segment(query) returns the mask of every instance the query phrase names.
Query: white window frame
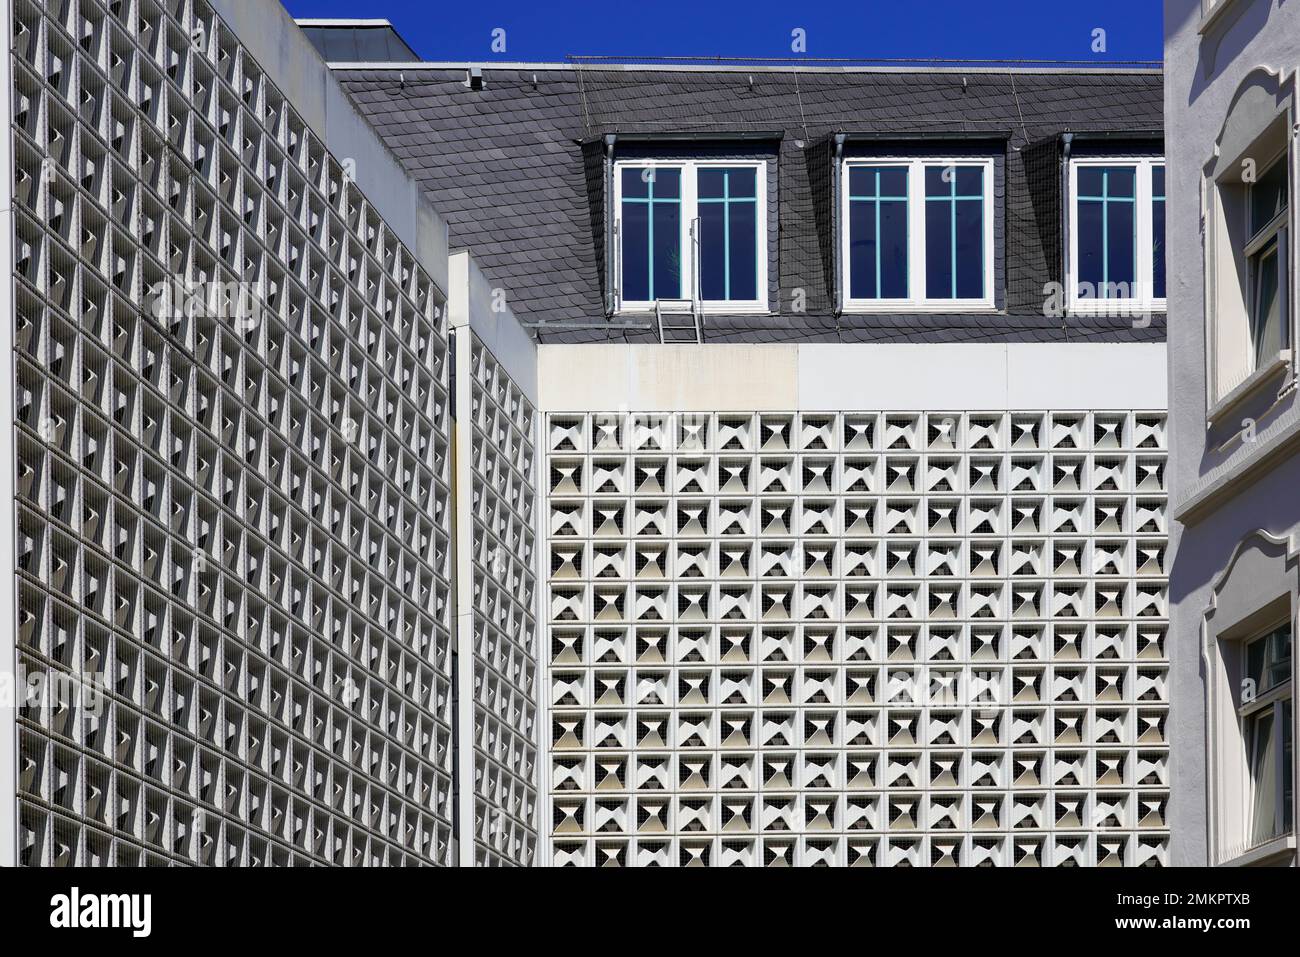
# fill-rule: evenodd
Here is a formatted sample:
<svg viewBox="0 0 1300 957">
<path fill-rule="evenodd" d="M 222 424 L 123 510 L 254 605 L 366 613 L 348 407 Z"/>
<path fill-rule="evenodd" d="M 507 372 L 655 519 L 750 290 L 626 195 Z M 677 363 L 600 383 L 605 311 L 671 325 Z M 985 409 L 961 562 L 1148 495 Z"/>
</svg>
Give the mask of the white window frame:
<svg viewBox="0 0 1300 957">
<path fill-rule="evenodd" d="M 1293 673 L 1268 689 L 1253 690 L 1249 698 L 1242 693 L 1237 705 L 1238 725 L 1245 762 L 1243 781 L 1244 788 L 1243 803 L 1244 847 L 1249 850 L 1294 833 L 1296 825 L 1294 806 L 1289 830 L 1284 824 L 1285 814 L 1284 798 L 1285 790 L 1283 747 L 1285 705 L 1289 702 L 1294 710 Z M 1270 712 L 1272 720 L 1272 735 L 1268 746 L 1276 765 L 1275 793 L 1273 803 L 1275 819 L 1269 833 L 1257 840 L 1254 835 L 1255 828 L 1254 743 L 1247 734 L 1248 722 L 1266 711 Z M 1248 670 L 1249 649 L 1253 645 L 1268 638 L 1280 628 L 1291 630 L 1293 671 L 1295 634 L 1289 621 L 1254 634 L 1251 638 L 1241 641 L 1239 649 L 1243 691 Z"/>
<path fill-rule="evenodd" d="M 1067 203 L 1069 231 L 1066 285 L 1067 309 L 1070 314 L 1089 316 L 1124 316 L 1136 318 L 1167 311 L 1167 297 L 1154 297 L 1154 259 L 1152 254 L 1153 228 L 1152 202 L 1153 192 L 1153 168 L 1160 167 L 1166 168 L 1166 198 L 1168 194 L 1168 167 L 1164 157 L 1071 157 Z M 1136 286 L 1138 295 L 1124 298 L 1079 297 L 1078 292 L 1078 171 L 1086 167 L 1135 167 L 1135 195 L 1136 211 L 1135 224 Z M 1166 286 L 1169 278 L 1168 243 L 1168 214 L 1166 209 Z"/>
<path fill-rule="evenodd" d="M 906 312 L 950 312 L 995 311 L 995 276 L 994 220 L 997 214 L 994 204 L 994 162 L 992 157 L 874 157 L 856 156 L 842 160 L 840 175 L 840 231 L 841 293 L 845 312 L 858 313 Z M 950 166 L 977 166 L 983 168 L 983 235 L 984 296 L 977 299 L 926 299 L 925 168 Z M 851 298 L 850 263 L 850 170 L 855 167 L 900 167 L 908 170 L 907 218 L 908 228 L 908 296 L 901 298 Z"/>
<path fill-rule="evenodd" d="M 1260 166 L 1255 182 L 1246 189 L 1244 198 L 1247 221 L 1247 234 L 1242 240 L 1241 250 L 1246 266 L 1246 287 L 1247 299 L 1245 311 L 1248 352 L 1253 374 L 1290 354 L 1292 343 L 1289 295 L 1290 283 L 1290 248 L 1291 180 L 1288 151 L 1284 151 Z M 1274 241 L 1277 266 L 1277 288 L 1273 291 L 1280 310 L 1282 342 L 1275 353 L 1261 355 L 1256 336 L 1261 287 L 1258 281 L 1257 267 L 1262 260 L 1260 254 Z M 1263 174 L 1280 166 L 1284 174 L 1287 189 L 1284 208 L 1251 235 L 1249 221 L 1256 183 Z"/>
<path fill-rule="evenodd" d="M 1288 145 L 1256 166 L 1256 177 L 1282 163 L 1288 184 L 1285 209 L 1253 235 L 1249 234 L 1253 183 L 1243 183 L 1230 176 L 1206 181 L 1208 206 L 1206 236 L 1203 245 L 1207 286 L 1205 317 L 1207 396 L 1207 421 L 1211 425 L 1226 418 L 1242 402 L 1255 395 L 1282 370 L 1289 368 L 1293 360 L 1296 330 L 1292 296 L 1294 288 L 1292 234 L 1296 188 L 1296 161 L 1288 139 Z M 1257 254 L 1275 237 L 1278 244 L 1278 291 L 1284 341 L 1277 354 L 1259 355 L 1255 339 L 1255 315 L 1259 291 L 1253 267 Z"/>
<path fill-rule="evenodd" d="M 681 300 L 691 300 L 703 314 L 766 314 L 770 312 L 768 288 L 767 185 L 767 160 L 717 158 L 664 160 L 648 158 L 642 159 L 616 160 L 614 164 L 614 262 L 617 313 L 654 313 L 657 300 L 628 300 L 623 297 L 622 174 L 625 169 L 676 169 L 681 172 L 679 248 L 682 252 L 682 271 Z M 698 234 L 699 209 L 697 171 L 711 167 L 734 168 L 752 168 L 756 170 L 756 297 L 752 299 L 704 300 L 700 297 Z"/>
</svg>

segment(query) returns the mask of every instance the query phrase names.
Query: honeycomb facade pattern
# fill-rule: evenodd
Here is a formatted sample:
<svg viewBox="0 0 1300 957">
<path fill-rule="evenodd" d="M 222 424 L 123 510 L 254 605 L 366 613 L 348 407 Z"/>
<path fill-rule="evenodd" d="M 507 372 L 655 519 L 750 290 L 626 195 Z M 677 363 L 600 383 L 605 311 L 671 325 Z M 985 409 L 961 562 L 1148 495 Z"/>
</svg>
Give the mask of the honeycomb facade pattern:
<svg viewBox="0 0 1300 957">
<path fill-rule="evenodd" d="M 1167 741 L 1165 416 L 1162 411 L 1010 411 L 997 412 L 550 413 L 546 420 L 547 615 L 548 855 L 554 865 L 967 865 L 1162 865 L 1167 858 Z"/>
<path fill-rule="evenodd" d="M 12 107 L 15 184 L 18 644 L 21 667 L 40 672 L 103 675 L 103 708 L 27 708 L 18 715 L 19 862 L 25 864 L 432 864 L 453 862 L 448 350 L 442 293 L 353 182 L 346 158 L 335 156 L 203 0 L 13 0 Z M 184 297 L 216 286 L 251 300 L 252 312 L 225 315 L 228 300 Z"/>
<path fill-rule="evenodd" d="M 472 329 L 456 329 L 457 368 L 467 368 L 469 427 L 457 440 L 468 441 L 470 496 L 460 500 L 470 509 L 469 616 L 460 641 L 470 643 L 472 673 L 463 677 L 465 687 L 472 688 L 472 714 L 461 714 L 473 727 L 472 769 L 465 769 L 461 779 L 472 783 L 472 858 L 461 863 L 528 866 L 535 863 L 538 839 L 537 608 L 538 593 L 537 552 L 536 409 Z"/>
</svg>

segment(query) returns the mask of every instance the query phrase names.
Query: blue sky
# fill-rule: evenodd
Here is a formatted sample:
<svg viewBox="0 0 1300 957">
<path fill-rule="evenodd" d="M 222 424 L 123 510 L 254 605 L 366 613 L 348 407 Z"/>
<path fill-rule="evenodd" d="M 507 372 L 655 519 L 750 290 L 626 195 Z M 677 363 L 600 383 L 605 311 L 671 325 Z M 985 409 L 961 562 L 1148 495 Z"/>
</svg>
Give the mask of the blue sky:
<svg viewBox="0 0 1300 957">
<path fill-rule="evenodd" d="M 999 59 L 1159 60 L 1162 53 L 1162 0 L 855 0 L 851 2 L 797 2 L 769 0 L 660 0 L 652 5 L 630 0 L 526 0 L 478 0 L 458 3 L 441 0 L 283 0 L 293 16 L 388 18 L 422 57 L 432 60 L 559 60 L 570 54 L 790 57 L 793 29 L 806 31 L 806 56 L 875 58 L 916 57 Z M 505 53 L 494 53 L 491 48 L 494 29 L 505 30 Z M 1093 52 L 1095 30 L 1104 30 L 1105 52 Z"/>
</svg>

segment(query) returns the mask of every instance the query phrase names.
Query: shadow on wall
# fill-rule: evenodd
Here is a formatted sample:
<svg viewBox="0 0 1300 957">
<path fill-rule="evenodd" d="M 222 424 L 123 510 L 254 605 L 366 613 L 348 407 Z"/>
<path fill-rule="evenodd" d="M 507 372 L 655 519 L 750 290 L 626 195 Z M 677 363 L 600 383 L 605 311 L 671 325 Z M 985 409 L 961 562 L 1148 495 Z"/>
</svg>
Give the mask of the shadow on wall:
<svg viewBox="0 0 1300 957">
<path fill-rule="evenodd" d="M 1255 484 L 1251 496 L 1235 500 L 1233 508 L 1212 514 L 1193 526 L 1185 526 L 1173 561 L 1177 570 L 1170 569 L 1170 603 L 1174 604 L 1187 598 L 1221 574 L 1230 549 L 1256 531 L 1263 530 L 1275 536 L 1284 536 L 1300 525 L 1300 496 L 1294 493 L 1300 485 L 1300 457 L 1294 457 Z"/>
<path fill-rule="evenodd" d="M 1060 140 L 1054 136 L 1027 144 L 1021 153 L 1034 219 L 1042 245 L 1047 257 L 1047 276 L 1050 281 L 1064 282 L 1063 270 L 1061 232 L 1062 225 L 1060 156 L 1061 152 Z M 1039 300 L 1043 296 L 1040 289 Z"/>
<path fill-rule="evenodd" d="M 834 136 L 827 136 L 817 143 L 808 143 L 802 151 L 804 165 L 803 172 L 812 198 L 813 212 L 817 228 L 817 245 L 820 256 L 824 295 L 821 290 L 812 290 L 813 302 L 804 306 L 829 311 L 833 308 L 837 283 L 835 272 L 836 253 L 834 249 L 834 202 L 832 177 L 835 161 Z M 782 303 L 791 300 L 783 295 Z"/>
<path fill-rule="evenodd" d="M 1221 13 L 1217 22 L 1200 37 L 1198 62 L 1188 94 L 1188 105 L 1193 105 L 1215 77 L 1216 64 L 1230 62 L 1264 29 L 1275 7 L 1280 7 L 1292 0 L 1235 0 Z M 1200 0 L 1186 0 L 1186 19 L 1200 20 Z"/>
</svg>

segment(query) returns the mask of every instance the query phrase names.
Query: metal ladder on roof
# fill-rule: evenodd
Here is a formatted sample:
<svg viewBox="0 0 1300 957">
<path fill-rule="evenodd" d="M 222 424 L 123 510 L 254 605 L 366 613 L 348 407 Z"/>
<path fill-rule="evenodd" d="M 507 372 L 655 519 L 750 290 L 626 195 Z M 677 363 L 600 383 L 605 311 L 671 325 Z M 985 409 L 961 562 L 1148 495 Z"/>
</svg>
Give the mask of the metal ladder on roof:
<svg viewBox="0 0 1300 957">
<path fill-rule="evenodd" d="M 660 343 L 703 343 L 701 304 L 697 292 L 689 299 L 655 299 L 655 314 Z M 693 278 L 691 285 L 693 291 L 699 291 L 699 219 L 690 222 L 690 241 L 693 253 L 691 257 Z"/>
<path fill-rule="evenodd" d="M 697 301 L 693 299 L 660 299 L 655 301 L 655 314 L 660 343 L 699 343 L 703 342 L 701 312 Z"/>
</svg>

